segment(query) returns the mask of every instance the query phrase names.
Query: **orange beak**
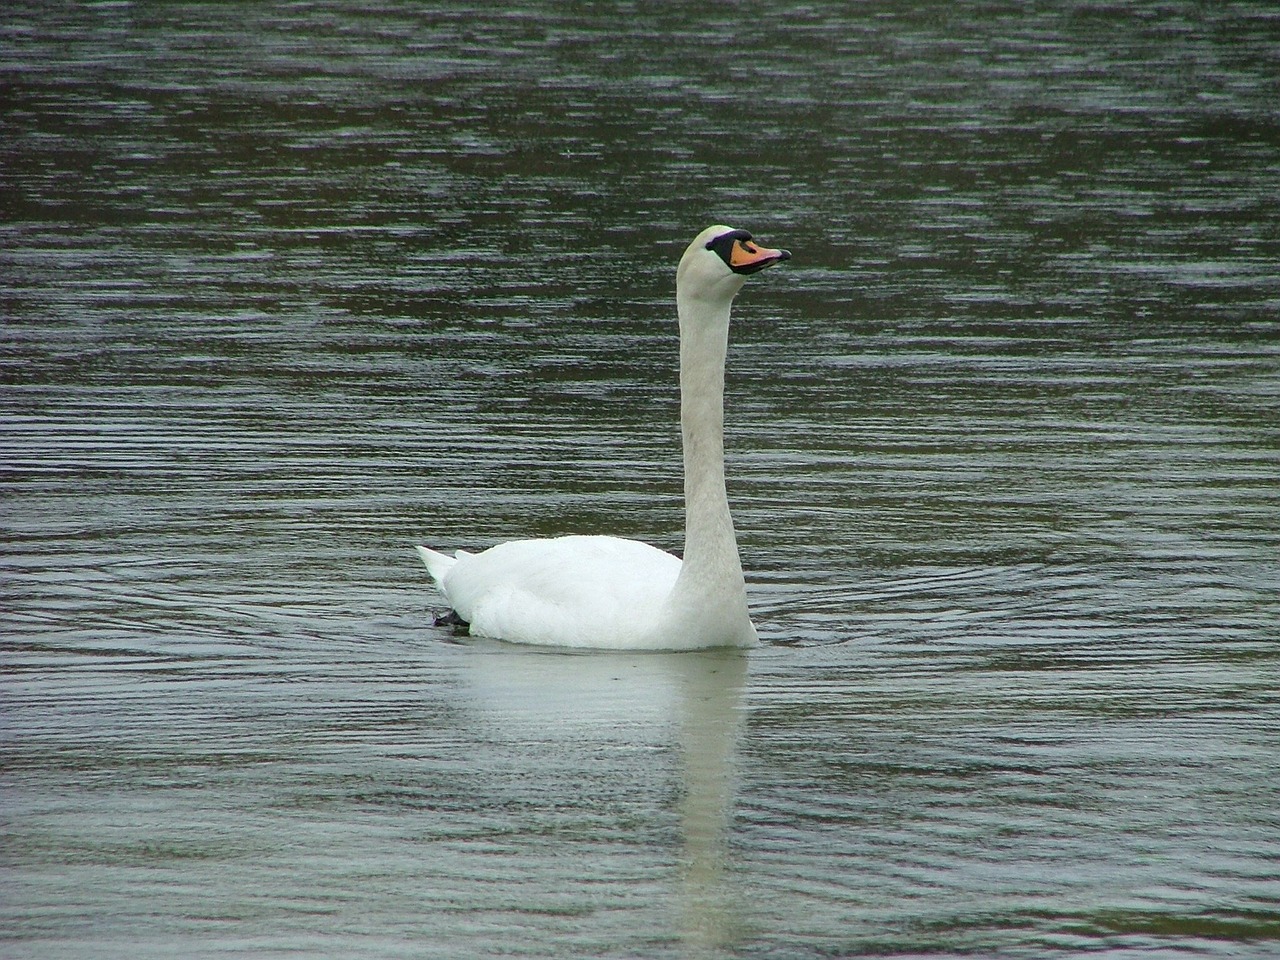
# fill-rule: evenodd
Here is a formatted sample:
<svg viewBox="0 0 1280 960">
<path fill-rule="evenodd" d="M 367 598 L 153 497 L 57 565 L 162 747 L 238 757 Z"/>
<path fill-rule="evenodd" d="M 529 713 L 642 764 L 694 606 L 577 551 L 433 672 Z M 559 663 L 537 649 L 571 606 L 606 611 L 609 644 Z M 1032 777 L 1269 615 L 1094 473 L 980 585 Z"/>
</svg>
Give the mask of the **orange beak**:
<svg viewBox="0 0 1280 960">
<path fill-rule="evenodd" d="M 773 249 L 761 246 L 750 240 L 735 240 L 730 254 L 730 266 L 737 273 L 753 273 L 766 268 L 776 263 L 790 259 L 791 255 L 786 249 Z"/>
</svg>

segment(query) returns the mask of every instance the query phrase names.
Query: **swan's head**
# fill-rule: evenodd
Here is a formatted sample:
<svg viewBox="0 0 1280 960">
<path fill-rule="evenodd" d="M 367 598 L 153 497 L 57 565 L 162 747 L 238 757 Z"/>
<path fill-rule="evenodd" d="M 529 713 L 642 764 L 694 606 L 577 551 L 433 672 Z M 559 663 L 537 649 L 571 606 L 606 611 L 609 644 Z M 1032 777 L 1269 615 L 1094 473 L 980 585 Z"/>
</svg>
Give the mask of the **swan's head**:
<svg viewBox="0 0 1280 960">
<path fill-rule="evenodd" d="M 741 287 L 747 276 L 790 258 L 788 250 L 768 248 L 756 243 L 749 232 L 722 225 L 715 225 L 703 230 L 686 249 L 677 271 L 677 292 L 684 296 L 731 299 Z"/>
</svg>

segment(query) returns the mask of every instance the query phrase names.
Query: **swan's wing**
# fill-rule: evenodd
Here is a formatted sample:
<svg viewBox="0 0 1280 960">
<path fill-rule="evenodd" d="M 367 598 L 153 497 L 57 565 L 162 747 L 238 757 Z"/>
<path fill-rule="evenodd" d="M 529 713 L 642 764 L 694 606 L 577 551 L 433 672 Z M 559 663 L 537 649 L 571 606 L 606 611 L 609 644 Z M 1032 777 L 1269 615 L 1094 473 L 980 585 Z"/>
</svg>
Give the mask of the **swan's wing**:
<svg viewBox="0 0 1280 960">
<path fill-rule="evenodd" d="M 442 589 L 455 611 L 471 625 L 472 633 L 517 642 L 589 647 L 618 646 L 648 634 L 680 571 L 680 559 L 639 541 L 610 537 L 573 536 L 553 539 L 512 541 L 474 555 L 460 554 L 444 575 Z"/>
</svg>

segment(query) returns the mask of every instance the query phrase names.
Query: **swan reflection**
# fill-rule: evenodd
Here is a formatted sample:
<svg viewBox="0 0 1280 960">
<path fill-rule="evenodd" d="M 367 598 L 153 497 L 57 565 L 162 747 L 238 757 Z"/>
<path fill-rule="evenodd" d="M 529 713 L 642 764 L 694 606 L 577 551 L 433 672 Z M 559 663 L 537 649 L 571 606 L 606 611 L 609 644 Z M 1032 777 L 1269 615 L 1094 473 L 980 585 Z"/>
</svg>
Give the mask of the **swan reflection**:
<svg viewBox="0 0 1280 960">
<path fill-rule="evenodd" d="M 634 838 L 627 838 L 628 856 L 661 854 L 662 861 L 674 860 L 678 868 L 669 899 L 671 932 L 692 956 L 731 942 L 738 924 L 729 887 L 728 829 L 734 796 L 735 752 L 744 727 L 742 696 L 749 664 L 745 655 L 733 649 L 677 654 L 570 654 L 496 643 L 475 645 L 466 671 L 469 719 L 477 725 L 476 734 L 520 753 L 521 787 L 525 797 L 561 810 L 582 802 L 583 792 L 631 798 L 631 807 L 598 827 L 607 840 L 616 836 L 621 818 L 623 831 L 655 839 L 637 850 Z M 674 812 L 680 833 L 676 850 L 652 850 L 667 835 L 652 826 Z M 612 778 L 608 790 L 582 781 L 587 778 Z M 594 865 L 588 859 L 574 869 L 589 873 Z M 565 767 L 579 776 L 564 776 Z"/>
</svg>

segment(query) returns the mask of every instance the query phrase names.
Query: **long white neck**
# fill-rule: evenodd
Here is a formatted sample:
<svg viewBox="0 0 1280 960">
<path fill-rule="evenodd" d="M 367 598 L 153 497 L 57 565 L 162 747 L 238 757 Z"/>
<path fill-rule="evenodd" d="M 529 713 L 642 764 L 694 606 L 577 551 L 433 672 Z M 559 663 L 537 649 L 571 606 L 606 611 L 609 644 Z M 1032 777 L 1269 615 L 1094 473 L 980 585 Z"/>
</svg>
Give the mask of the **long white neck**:
<svg viewBox="0 0 1280 960">
<path fill-rule="evenodd" d="M 680 321 L 680 372 L 686 523 L 683 565 L 670 599 L 675 612 L 687 618 L 692 629 L 743 633 L 742 643 L 755 638 L 747 613 L 744 579 L 725 487 L 723 427 L 724 384 L 731 300 L 741 282 L 735 278 L 726 295 L 705 299 L 676 292 Z"/>
</svg>

